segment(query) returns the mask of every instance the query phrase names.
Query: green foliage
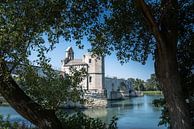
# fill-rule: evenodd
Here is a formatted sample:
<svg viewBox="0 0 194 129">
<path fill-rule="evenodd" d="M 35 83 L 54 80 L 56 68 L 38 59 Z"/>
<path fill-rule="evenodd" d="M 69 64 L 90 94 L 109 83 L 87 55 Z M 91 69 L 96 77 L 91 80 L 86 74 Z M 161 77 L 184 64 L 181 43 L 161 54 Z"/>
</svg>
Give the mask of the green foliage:
<svg viewBox="0 0 194 129">
<path fill-rule="evenodd" d="M 65 112 L 65 110 L 60 110 L 58 109 L 56 113 L 57 116 L 60 120 L 64 128 L 73 129 L 108 129 L 117 129 L 117 120 L 119 119 L 114 116 L 111 121 L 110 124 L 107 124 L 103 122 L 99 119 L 93 118 L 91 118 L 80 111 L 78 111 L 78 112 L 74 110 L 74 112 L 72 113 Z M 4 119 L 2 115 L 0 115 L 0 128 L 3 129 L 37 129 L 37 127 L 31 127 L 26 125 L 26 124 L 18 122 L 10 122 L 10 117 L 9 115 L 5 118 Z"/>
<path fill-rule="evenodd" d="M 74 1 L 70 0 L 66 1 L 62 0 L 52 1 L 54 0 L 30 0 L 22 1 L 20 0 L 16 1 L 8 0 L 5 2 L 1 2 L 0 7 L 0 57 L 7 62 L 12 62 L 13 66 L 10 70 L 11 72 L 16 66 L 23 65 L 31 65 L 28 57 L 32 51 L 38 51 L 36 63 L 41 66 L 42 63 L 48 63 L 49 61 L 44 54 L 53 49 L 55 44 L 59 42 L 59 37 L 62 37 L 69 42 L 71 39 L 75 39 L 79 47 L 82 48 L 81 41 L 86 35 L 92 44 L 92 50 L 94 53 L 103 55 L 112 53 L 110 51 L 116 51 L 118 59 L 122 62 L 125 62 L 131 60 L 142 62 L 144 64 L 149 54 L 153 54 L 156 47 L 156 40 L 153 34 L 148 27 L 141 13 L 137 9 L 133 0 L 119 0 L 121 1 L 103 0 L 94 1 L 84 0 Z M 178 21 L 178 37 L 177 41 L 180 44 L 190 44 L 193 40 L 193 9 L 194 3 L 190 0 L 186 1 L 178 1 L 177 7 L 180 11 L 172 13 L 177 14 L 178 18 L 177 23 Z M 56 105 L 53 108 L 57 105 L 52 102 L 45 102 L 46 95 L 42 95 L 38 92 L 38 88 L 42 88 L 43 92 L 45 90 L 38 84 L 45 85 L 50 82 L 53 87 L 57 81 L 62 78 L 57 77 L 52 80 L 48 79 L 36 77 L 36 75 L 32 70 L 31 73 L 34 77 L 34 83 L 38 86 L 31 89 L 36 92 L 32 93 L 26 89 L 26 93 L 32 96 L 34 100 L 35 100 L 43 105 L 51 104 Z M 161 16 L 161 11 L 163 11 L 163 7 L 159 1 L 146 1 L 150 7 L 156 22 L 160 24 Z M 50 96 L 52 95 L 52 90 L 48 91 L 50 92 L 44 93 Z M 48 40 L 49 46 L 46 45 L 45 40 Z M 32 79 L 28 83 L 33 86 Z M 139 85 L 135 89 L 140 90 Z M 43 98 L 42 100 L 38 100 L 37 98 Z M 180 45 L 180 51 L 183 47 Z M 190 100 L 191 97 L 186 97 Z M 58 89 L 52 87 L 51 89 Z M 188 94 L 193 97 L 191 93 Z M 26 84 L 22 85 L 26 87 Z M 43 38 L 45 35 L 46 39 Z M 30 79 L 30 75 L 28 79 Z"/>
<path fill-rule="evenodd" d="M 75 39 L 78 46 L 81 48 L 82 46 L 80 43 L 83 38 L 84 34 L 89 33 L 86 31 L 87 27 L 93 26 L 95 21 L 98 22 L 98 16 L 101 10 L 101 6 L 98 1 L 69 1 L 59 0 L 55 1 L 51 0 L 27 0 L 25 1 L 8 1 L 0 3 L 0 23 L 1 27 L 0 32 L 0 50 L 3 55 L 4 60 L 13 62 L 16 65 L 21 64 L 28 64 L 29 62 L 28 56 L 34 51 L 38 52 L 37 56 L 40 60 L 44 60 L 45 56 L 45 53 L 53 49 L 55 44 L 59 42 L 59 38 L 62 37 L 67 41 L 70 41 L 71 39 Z M 49 45 L 46 45 L 45 41 L 48 41 Z"/>
<path fill-rule="evenodd" d="M 144 82 L 145 84 L 144 80 L 138 79 L 139 78 L 134 79 L 132 78 L 127 79 L 130 80 L 132 86 L 134 90 L 141 91 L 145 90 L 144 89 Z"/>
<path fill-rule="evenodd" d="M 168 127 L 168 129 L 172 128 L 170 127 L 170 123 L 169 112 L 166 106 L 166 103 L 164 98 L 159 98 L 161 99 L 155 99 L 153 102 L 153 104 L 157 107 L 161 107 L 162 108 L 161 113 L 160 120 L 158 124 L 158 126 L 160 126 L 164 125 Z"/>
<path fill-rule="evenodd" d="M 177 59 L 178 59 L 179 70 L 181 75 L 181 82 L 183 87 L 182 87 L 184 95 L 184 99 L 187 100 L 188 108 L 189 106 L 188 110 L 190 110 L 190 114 L 193 126 L 194 124 L 194 89 L 193 84 L 194 86 L 194 76 L 192 72 L 193 68 L 194 60 L 194 55 L 193 51 L 192 51 L 194 47 L 193 40 L 191 41 L 193 42 L 189 42 L 186 44 L 179 44 L 178 49 Z M 166 105 L 165 99 L 160 99 L 158 100 L 154 100 L 153 103 L 156 107 L 162 107 L 162 113 L 161 113 L 159 125 L 165 125 L 169 127 L 170 129 L 170 123 L 169 112 Z"/>
<path fill-rule="evenodd" d="M 110 124 L 109 123 L 108 129 L 117 129 L 117 122 L 118 118 L 114 116 L 113 117 Z"/>
<path fill-rule="evenodd" d="M 116 51 L 118 59 L 122 62 L 133 60 L 141 62 L 144 64 L 149 54 L 154 54 L 156 42 L 153 34 L 148 27 L 146 22 L 136 6 L 135 1 L 130 0 L 114 1 L 109 0 L 105 1 L 104 0 L 94 1 L 73 1 L 71 0 L 67 1 L 59 0 L 54 2 L 53 0 L 26 0 L 25 2 L 17 1 L 10 1 L 0 4 L 0 24 L 3 25 L 0 31 L 1 34 L 0 39 L 0 49 L 4 54 L 4 59 L 18 63 L 27 63 L 28 61 L 27 57 L 30 55 L 32 50 L 37 51 L 40 59 L 42 60 L 46 52 L 53 49 L 55 44 L 59 42 L 59 37 L 63 37 L 65 40 L 69 41 L 74 38 L 81 49 L 84 45 L 80 43 L 85 35 L 91 43 L 93 52 L 102 55 L 111 53 L 111 51 Z M 182 43 L 187 43 L 192 36 L 193 29 L 191 27 L 193 23 L 192 11 L 193 3 L 190 1 L 178 1 L 178 8 L 181 10 L 177 13 L 179 21 L 179 41 Z M 156 23 L 160 21 L 162 7 L 160 1 L 147 1 L 147 2 L 151 9 Z M 44 42 L 47 40 L 51 46 L 47 47 Z M 44 35 L 47 39 L 43 38 Z"/>
<path fill-rule="evenodd" d="M 84 113 L 80 112 L 76 112 L 73 114 L 69 114 L 63 111 L 59 111 L 58 110 L 57 115 L 61 121 L 61 122 L 63 125 L 63 127 L 70 129 L 104 129 L 117 129 L 117 123 L 116 123 L 118 119 L 115 117 L 113 117 L 111 123 L 108 125 L 104 123 L 100 120 L 99 119 L 91 118 L 85 115 Z M 36 129 L 36 127 L 28 127 L 24 124 L 20 124 L 16 122 L 12 123 L 10 122 L 10 118 L 8 115 L 5 120 L 1 114 L 0 116 L 0 128 L 3 129 Z"/>
<path fill-rule="evenodd" d="M 181 75 L 181 82 L 183 86 L 183 88 L 182 88 L 184 92 L 185 99 L 189 100 L 191 102 L 190 107 L 191 109 L 192 107 L 192 113 L 193 111 L 194 112 L 194 82 L 194 51 L 194 33 L 192 33 L 192 37 L 188 43 L 186 44 L 179 44 L 178 47 L 178 51 L 177 55 L 179 71 Z M 185 40 L 187 40 L 186 38 Z M 194 117 L 194 113 L 193 114 Z"/>
<path fill-rule="evenodd" d="M 44 108 L 55 109 L 63 102 L 69 100 L 78 101 L 82 101 L 81 95 L 82 90 L 78 84 L 82 79 L 83 71 L 77 72 L 73 75 L 67 76 L 64 78 L 55 73 L 51 68 L 49 64 L 50 60 L 46 57 L 46 53 L 52 50 L 59 41 L 60 36 L 67 41 L 76 40 L 76 43 L 79 48 L 82 48 L 81 41 L 85 35 L 90 33 L 88 29 L 94 26 L 99 20 L 98 16 L 102 10 L 102 5 L 99 4 L 99 1 L 69 1 L 59 0 L 55 1 L 51 0 L 42 0 L 10 1 L 9 0 L 0 4 L 0 26 L 1 24 L 0 33 L 0 58 L 6 62 L 10 62 L 12 64 L 9 70 L 18 74 L 19 74 L 16 78 L 17 82 L 25 92 L 27 94 L 35 101 L 42 105 Z M 32 63 L 28 57 L 35 51 L 37 57 Z M 94 120 L 90 120 L 95 126 L 97 122 L 101 126 L 103 125 L 99 122 Z M 42 72 L 38 73 L 40 67 L 43 72 L 43 77 L 38 74 L 42 73 Z M 33 64 L 39 66 L 38 68 L 32 67 Z M 77 128 L 83 123 L 78 123 L 81 124 L 76 127 Z M 86 116 L 82 117 L 85 119 Z"/>
<path fill-rule="evenodd" d="M 0 128 L 3 129 L 26 129 L 28 128 L 24 126 L 26 125 L 20 125 L 16 122 L 12 123 L 9 121 L 10 117 L 9 115 L 5 118 L 4 119 L 2 115 L 0 115 Z"/>
<path fill-rule="evenodd" d="M 160 90 L 159 83 L 157 79 L 155 74 L 151 74 L 151 75 L 150 79 L 147 79 L 145 85 L 145 90 L 149 90 L 152 91 L 156 90 Z"/>
<path fill-rule="evenodd" d="M 111 0 L 107 2 L 105 9 L 104 18 L 104 22 L 99 24 L 95 26 L 90 36 L 89 39 L 92 45 L 92 51 L 93 51 L 98 54 L 109 54 L 113 51 L 116 51 L 118 60 L 122 63 L 127 62 L 130 60 L 138 61 L 143 63 L 144 65 L 149 53 L 153 53 L 153 49 L 155 48 L 155 43 L 153 39 L 152 35 L 149 31 L 148 27 L 147 27 L 142 15 L 136 7 L 135 5 L 135 1 L 129 0 L 115 1 L 111 1 Z"/>
<path fill-rule="evenodd" d="M 116 125 L 117 118 L 114 117 L 111 122 L 108 126 L 100 120 L 98 119 L 91 118 L 87 116 L 83 113 L 82 112 L 78 112 L 72 115 L 68 115 L 62 111 L 60 111 L 57 113 L 64 127 L 71 129 L 79 129 L 77 128 L 82 129 L 117 129 L 117 123 Z"/>
<path fill-rule="evenodd" d="M 194 70 L 194 51 L 194 33 L 192 33 L 191 38 L 189 34 L 187 38 L 188 39 L 181 39 L 187 41 L 189 41 L 185 44 L 180 43 L 178 46 L 178 50 L 177 55 L 179 71 L 181 76 L 181 80 L 182 88 L 184 94 L 184 98 L 187 103 L 188 109 L 189 110 L 192 123 L 194 129 Z M 190 31 L 189 29 L 188 31 Z M 193 5 L 194 7 L 194 4 Z"/>
<path fill-rule="evenodd" d="M 151 74 L 151 75 L 150 79 L 148 79 L 144 82 L 145 81 L 137 78 L 135 79 L 131 78 L 127 79 L 130 80 L 131 84 L 134 89 L 134 90 L 141 91 L 156 91 L 160 90 L 159 83 L 157 79 L 156 80 L 156 76 L 155 74 Z"/>
<path fill-rule="evenodd" d="M 118 61 L 119 59 L 122 63 L 132 60 L 140 62 L 143 64 L 145 64 L 149 54 L 155 57 L 155 52 L 157 40 L 156 37 L 152 31 L 152 28 L 149 28 L 147 22 L 138 8 L 135 0 L 125 0 L 117 1 L 107 0 L 104 7 L 104 11 L 102 21 L 90 29 L 91 31 L 89 37 L 89 39 L 92 45 L 92 51 L 98 54 L 109 54 L 113 51 L 117 53 Z M 194 5 L 191 0 L 185 1 L 177 1 L 177 5 L 178 11 L 176 12 L 168 12 L 171 13 L 176 14 L 178 20 L 177 21 L 178 25 L 176 28 L 173 24 L 172 26 L 179 30 L 177 41 L 182 44 L 186 44 L 191 41 L 193 33 L 193 9 Z M 145 1 L 148 6 L 149 6 L 149 10 L 153 16 L 155 22 L 158 26 L 159 31 L 165 31 L 161 29 L 162 25 L 161 20 L 163 17 L 163 4 L 159 1 L 153 1 Z M 168 18 L 171 19 L 173 18 Z"/>
<path fill-rule="evenodd" d="M 57 115 L 61 121 L 61 122 L 65 128 L 76 129 L 78 128 L 83 129 L 114 129 L 118 128 L 116 122 L 117 118 L 113 118 L 112 122 L 108 125 L 104 123 L 100 120 L 99 119 L 91 118 L 87 116 L 81 112 L 75 113 L 73 115 L 64 113 L 63 111 L 59 111 L 59 108 L 60 104 L 64 104 L 64 103 L 69 101 L 78 102 L 85 102 L 86 100 L 82 97 L 84 93 L 84 91 L 81 86 L 80 83 L 82 80 L 87 74 L 84 68 L 77 70 L 73 68 L 71 69 L 71 73 L 70 75 L 64 74 L 64 76 L 63 76 L 57 72 L 59 71 L 53 71 L 53 70 L 49 68 L 42 68 L 40 73 L 40 67 L 25 67 L 25 70 L 22 70 L 19 75 L 15 77 L 15 80 L 17 80 L 17 82 L 26 93 L 45 108 L 50 109 L 55 109 L 57 113 Z M 37 71 L 38 68 L 38 73 Z"/>
<path fill-rule="evenodd" d="M 68 101 L 72 101 L 75 102 L 80 101 L 83 103 L 84 99 L 83 98 L 84 91 L 81 86 L 80 83 L 84 78 L 86 76 L 86 72 L 84 68 L 80 69 L 79 71 L 75 69 L 71 69 L 71 75 L 62 75 L 65 73 L 61 73 L 58 71 L 52 70 L 49 66 L 48 68 L 42 67 L 38 67 L 28 66 L 21 70 L 15 79 L 17 82 L 26 93 L 28 95 L 35 101 L 40 104 L 45 108 L 50 109 L 56 109 L 64 103 Z"/>
</svg>

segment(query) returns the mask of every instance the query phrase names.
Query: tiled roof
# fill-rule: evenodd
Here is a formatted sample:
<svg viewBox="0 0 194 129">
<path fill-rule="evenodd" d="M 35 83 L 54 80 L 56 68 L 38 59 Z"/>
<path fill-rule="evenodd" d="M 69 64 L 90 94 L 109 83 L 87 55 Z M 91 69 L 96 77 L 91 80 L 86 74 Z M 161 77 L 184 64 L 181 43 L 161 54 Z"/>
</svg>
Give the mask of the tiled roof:
<svg viewBox="0 0 194 129">
<path fill-rule="evenodd" d="M 84 62 L 80 59 L 73 59 L 75 60 L 71 60 L 67 63 L 64 65 L 86 65 L 88 64 Z"/>
</svg>

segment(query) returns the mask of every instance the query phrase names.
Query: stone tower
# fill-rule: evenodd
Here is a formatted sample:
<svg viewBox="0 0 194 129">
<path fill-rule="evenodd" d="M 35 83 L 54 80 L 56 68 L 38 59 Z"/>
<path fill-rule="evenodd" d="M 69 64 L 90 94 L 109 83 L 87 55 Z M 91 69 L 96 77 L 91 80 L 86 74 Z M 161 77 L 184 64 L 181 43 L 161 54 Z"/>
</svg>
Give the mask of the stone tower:
<svg viewBox="0 0 194 129">
<path fill-rule="evenodd" d="M 67 64 L 72 60 L 74 60 L 74 52 L 72 48 L 73 47 L 68 47 L 65 52 L 65 56 L 64 60 L 61 61 L 62 65 L 61 67 L 61 71 L 65 73 L 69 73 L 69 68 L 64 66 Z"/>
<path fill-rule="evenodd" d="M 74 59 L 74 52 L 72 48 L 73 47 L 69 47 L 66 49 L 65 58 L 65 59 L 72 60 Z"/>
<path fill-rule="evenodd" d="M 73 67 L 77 69 L 78 70 L 83 67 L 87 70 L 88 74 L 88 75 L 81 83 L 81 84 L 83 87 L 83 88 L 88 90 L 91 92 L 100 93 L 104 93 L 105 82 L 105 78 L 104 73 L 105 75 L 104 68 L 104 58 L 102 57 L 92 56 L 92 54 L 90 53 L 85 54 L 82 59 L 74 59 L 74 53 L 72 47 L 68 47 L 66 50 L 65 59 L 63 60 L 62 61 L 61 71 L 65 74 L 70 74 L 70 68 Z"/>
<path fill-rule="evenodd" d="M 105 79 L 104 64 L 104 57 L 100 57 L 92 56 L 92 54 L 90 53 L 83 55 L 83 62 L 87 63 L 88 65 L 88 86 L 91 91 L 102 93 L 104 92 Z"/>
</svg>

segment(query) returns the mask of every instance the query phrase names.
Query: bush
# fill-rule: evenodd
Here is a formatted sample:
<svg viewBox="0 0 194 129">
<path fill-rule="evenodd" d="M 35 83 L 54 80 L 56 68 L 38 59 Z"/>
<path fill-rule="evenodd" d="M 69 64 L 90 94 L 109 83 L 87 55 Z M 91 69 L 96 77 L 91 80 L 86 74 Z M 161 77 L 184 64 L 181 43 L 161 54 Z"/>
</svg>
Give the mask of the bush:
<svg viewBox="0 0 194 129">
<path fill-rule="evenodd" d="M 0 115 L 0 128 L 3 129 L 26 129 L 26 127 L 20 125 L 16 122 L 12 123 L 9 121 L 10 116 L 9 115 L 4 119 L 2 115 Z"/>
<path fill-rule="evenodd" d="M 153 102 L 153 103 L 155 106 L 156 107 L 161 107 L 162 108 L 161 113 L 160 120 L 158 124 L 158 126 L 162 126 L 163 125 L 169 129 L 171 129 L 170 123 L 169 112 L 166 106 L 166 103 L 164 98 L 159 98 L 161 99 L 155 99 Z"/>
<path fill-rule="evenodd" d="M 91 118 L 84 114 L 85 113 L 79 112 L 78 112 L 72 115 L 69 115 L 65 113 L 62 111 L 58 112 L 59 116 L 58 114 L 60 120 L 62 121 L 64 127 L 70 129 L 117 129 L 117 122 L 116 124 L 117 118 L 115 117 L 114 116 L 110 124 L 108 125 L 103 122 L 100 120 L 95 118 Z"/>
<path fill-rule="evenodd" d="M 91 118 L 87 116 L 83 113 L 82 112 L 78 112 L 72 115 L 70 115 L 62 111 L 59 111 L 57 114 L 62 123 L 64 128 L 71 129 L 117 129 L 117 122 L 116 124 L 117 118 L 115 117 L 114 116 L 110 124 L 108 125 L 104 123 L 100 120 L 99 119 Z M 10 118 L 8 115 L 5 120 L 1 114 L 0 117 L 0 129 L 32 129 L 32 127 L 28 127 L 28 126 L 24 124 L 20 124 L 16 122 L 12 123 L 10 122 Z M 35 129 L 34 127 L 33 129 Z"/>
</svg>

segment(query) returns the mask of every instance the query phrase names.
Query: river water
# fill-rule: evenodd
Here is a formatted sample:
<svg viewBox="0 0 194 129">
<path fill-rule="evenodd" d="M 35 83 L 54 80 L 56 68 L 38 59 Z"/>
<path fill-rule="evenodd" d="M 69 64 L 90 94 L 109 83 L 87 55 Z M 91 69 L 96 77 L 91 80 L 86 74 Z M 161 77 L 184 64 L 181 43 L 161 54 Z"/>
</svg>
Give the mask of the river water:
<svg viewBox="0 0 194 129">
<path fill-rule="evenodd" d="M 121 129 L 167 129 L 166 127 L 162 126 L 158 127 L 159 117 L 161 113 L 161 109 L 153 106 L 152 101 L 155 99 L 161 98 L 163 96 L 148 96 L 144 95 L 146 96 L 132 98 L 120 101 L 110 101 L 108 102 L 109 106 L 109 108 L 94 109 L 88 109 L 83 111 L 85 114 L 91 117 L 98 118 L 102 120 L 107 123 L 111 123 L 110 122 L 113 116 L 116 116 L 118 119 L 117 124 L 118 122 L 118 128 Z M 5 115 L 11 114 L 10 115 L 10 119 L 14 121 L 20 121 L 20 120 L 24 121 L 24 119 L 10 107 L 2 106 L 0 106 L 0 114 Z"/>
</svg>

